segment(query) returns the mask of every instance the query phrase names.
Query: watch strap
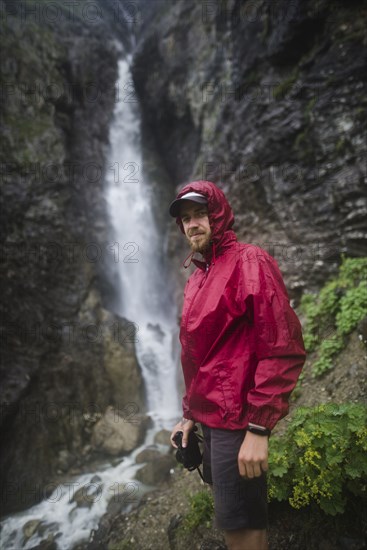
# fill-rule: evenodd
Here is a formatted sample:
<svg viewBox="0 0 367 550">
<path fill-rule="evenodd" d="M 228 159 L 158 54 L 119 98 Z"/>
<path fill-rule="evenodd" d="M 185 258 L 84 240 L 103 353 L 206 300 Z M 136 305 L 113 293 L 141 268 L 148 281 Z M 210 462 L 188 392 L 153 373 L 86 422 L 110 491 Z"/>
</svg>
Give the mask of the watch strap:
<svg viewBox="0 0 367 550">
<path fill-rule="evenodd" d="M 267 428 L 261 428 L 249 425 L 246 428 L 246 430 L 257 435 L 264 436 L 270 436 L 271 432 L 272 431 Z"/>
</svg>

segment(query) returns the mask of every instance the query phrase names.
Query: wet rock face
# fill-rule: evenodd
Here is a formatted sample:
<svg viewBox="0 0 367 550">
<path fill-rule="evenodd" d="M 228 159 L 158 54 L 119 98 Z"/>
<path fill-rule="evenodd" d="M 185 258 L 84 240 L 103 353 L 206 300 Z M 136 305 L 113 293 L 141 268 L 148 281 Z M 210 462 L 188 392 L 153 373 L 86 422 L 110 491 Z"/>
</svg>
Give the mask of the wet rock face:
<svg viewBox="0 0 367 550">
<path fill-rule="evenodd" d="M 313 1 L 273 2 L 262 1 L 245 3 L 240 1 L 198 3 L 191 0 L 162 6 L 160 13 L 151 19 L 149 27 L 143 25 L 134 58 L 133 76 L 143 110 L 145 134 L 154 133 L 158 153 L 170 177 L 173 198 L 177 187 L 188 180 L 209 179 L 221 185 L 233 206 L 236 218 L 235 228 L 240 239 L 262 245 L 278 260 L 292 296 L 297 296 L 304 288 L 317 287 L 336 269 L 341 253 L 354 256 L 365 254 L 367 208 L 364 191 L 366 168 L 365 126 L 367 117 L 366 97 L 366 76 L 363 53 L 366 43 L 365 27 L 367 16 L 363 1 L 355 1 L 347 6 L 340 2 Z"/>
<path fill-rule="evenodd" d="M 2 191 L 2 233 L 5 244 L 2 255 L 2 288 L 1 327 L 5 343 L 1 363 L 2 395 L 0 471 L 4 494 L 1 513 L 24 508 L 47 495 L 47 484 L 54 476 L 82 463 L 85 458 L 83 449 L 88 449 L 93 427 L 110 404 L 122 411 L 131 401 L 140 412 L 144 410 L 144 386 L 135 355 L 134 325 L 112 313 L 116 294 L 112 273 L 107 277 L 112 258 L 108 246 L 112 243 L 103 193 L 109 125 L 114 108 L 118 52 L 108 27 L 112 15 L 93 21 L 77 10 L 72 14 L 60 8 L 54 25 L 48 20 L 40 2 L 35 3 L 35 11 L 27 10 L 26 3 L 0 2 L 5 25 L 2 35 L 2 142 L 1 163 L 4 168 Z M 83 10 L 83 2 L 75 3 Z"/>
</svg>

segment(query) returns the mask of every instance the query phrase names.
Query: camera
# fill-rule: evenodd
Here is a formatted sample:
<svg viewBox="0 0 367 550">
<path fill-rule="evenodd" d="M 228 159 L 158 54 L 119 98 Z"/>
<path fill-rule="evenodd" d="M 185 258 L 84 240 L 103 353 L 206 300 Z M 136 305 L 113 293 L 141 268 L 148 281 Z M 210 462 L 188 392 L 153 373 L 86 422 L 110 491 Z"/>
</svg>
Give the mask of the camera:
<svg viewBox="0 0 367 550">
<path fill-rule="evenodd" d="M 182 442 L 183 432 L 181 431 L 177 431 L 179 432 L 176 432 L 172 439 L 173 439 L 174 443 L 179 447 L 182 447 Z"/>
<path fill-rule="evenodd" d="M 203 439 L 193 431 L 190 431 L 188 439 L 187 447 L 182 447 L 182 442 L 183 432 L 179 431 L 175 433 L 172 439 L 178 447 L 176 454 L 176 460 L 180 463 L 186 468 L 191 471 L 197 468 L 202 462 L 202 454 L 199 447 L 199 442 Z"/>
</svg>

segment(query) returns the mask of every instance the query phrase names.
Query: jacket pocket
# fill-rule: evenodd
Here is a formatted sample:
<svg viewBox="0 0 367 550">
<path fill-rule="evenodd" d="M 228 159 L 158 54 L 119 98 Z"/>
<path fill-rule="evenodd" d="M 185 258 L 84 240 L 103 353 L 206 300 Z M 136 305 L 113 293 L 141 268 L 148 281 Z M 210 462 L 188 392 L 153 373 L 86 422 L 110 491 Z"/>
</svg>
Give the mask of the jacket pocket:
<svg viewBox="0 0 367 550">
<path fill-rule="evenodd" d="M 241 408 L 239 392 L 239 389 L 235 381 L 235 373 L 237 370 L 236 366 L 229 362 L 222 362 L 215 365 L 219 387 L 223 400 L 224 411 L 228 414 L 238 414 Z"/>
</svg>

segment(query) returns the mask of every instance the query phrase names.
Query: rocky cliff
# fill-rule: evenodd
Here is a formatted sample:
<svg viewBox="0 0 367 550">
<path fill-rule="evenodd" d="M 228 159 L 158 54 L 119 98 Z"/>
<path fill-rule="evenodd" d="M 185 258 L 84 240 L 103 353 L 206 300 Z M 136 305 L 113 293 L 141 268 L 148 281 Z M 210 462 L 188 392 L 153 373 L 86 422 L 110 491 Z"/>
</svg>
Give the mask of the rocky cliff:
<svg viewBox="0 0 367 550">
<path fill-rule="evenodd" d="M 342 254 L 362 256 L 366 240 L 366 208 L 365 193 L 366 167 L 366 74 L 363 50 L 366 46 L 366 27 L 367 13 L 365 3 L 318 0 L 269 2 L 265 0 L 250 2 L 235 0 L 204 2 L 178 0 L 174 2 L 156 1 L 154 11 L 149 8 L 149 24 L 142 19 L 133 68 L 134 80 L 144 113 L 143 135 L 150 136 L 149 140 L 168 174 L 172 198 L 177 187 L 190 180 L 209 179 L 221 185 L 227 194 L 235 211 L 237 232 L 240 239 L 262 245 L 277 258 L 292 296 L 297 297 L 304 288 L 317 288 L 336 268 Z M 179 241 L 173 226 L 171 253 L 175 254 Z"/>
<path fill-rule="evenodd" d="M 117 61 L 119 53 L 111 29 L 112 23 L 119 24 L 120 38 L 129 46 L 123 19 L 107 3 L 104 7 L 81 1 L 64 6 L 62 2 L 7 2 L 0 5 L 3 23 L 1 78 L 2 100 L 2 233 L 3 237 L 1 326 L 4 348 L 1 361 L 2 399 L 1 429 L 2 447 L 0 459 L 3 513 L 26 507 L 47 495 L 46 484 L 54 477 L 82 464 L 93 455 L 92 427 L 110 405 L 116 407 L 121 415 L 130 402 L 134 402 L 137 410 L 144 410 L 144 387 L 134 348 L 134 325 L 114 314 L 114 303 L 117 298 L 113 254 L 109 247 L 112 241 L 104 197 L 104 181 L 109 127 L 116 98 Z"/>
</svg>

